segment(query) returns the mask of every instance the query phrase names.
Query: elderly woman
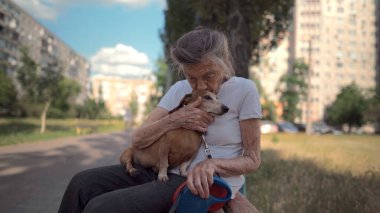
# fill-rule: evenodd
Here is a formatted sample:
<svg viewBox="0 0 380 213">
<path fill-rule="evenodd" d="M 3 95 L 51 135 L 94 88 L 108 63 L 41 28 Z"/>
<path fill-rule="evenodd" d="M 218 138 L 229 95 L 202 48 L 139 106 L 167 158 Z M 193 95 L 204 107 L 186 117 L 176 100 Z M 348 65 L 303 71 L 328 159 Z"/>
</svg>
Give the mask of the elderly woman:
<svg viewBox="0 0 380 213">
<path fill-rule="evenodd" d="M 133 146 L 140 148 L 148 147 L 160 138 L 164 133 L 177 128 L 185 128 L 202 132 L 207 132 L 205 139 L 211 150 L 213 159 L 209 159 L 205 156 L 203 145 L 199 150 L 195 158 L 188 168 L 187 185 L 192 193 L 204 198 L 208 198 L 213 177 L 217 172 L 230 186 L 234 196 L 245 182 L 243 174 L 249 173 L 256 170 L 260 164 L 260 127 L 261 109 L 257 89 L 252 81 L 234 76 L 234 70 L 226 36 L 222 33 L 211 29 L 196 29 L 182 36 L 171 50 L 172 59 L 187 79 L 179 81 L 171 87 L 157 106 L 138 129 L 134 132 L 132 140 Z M 174 191 L 186 178 L 179 175 L 178 169 L 172 169 L 169 173 L 169 182 L 155 181 L 157 174 L 150 169 L 137 166 L 140 171 L 137 178 L 133 178 L 127 174 L 122 166 L 115 165 L 84 171 L 75 175 L 68 186 L 60 207 L 60 212 L 168 212 L 171 206 L 171 198 Z M 183 96 L 195 89 L 204 89 L 216 93 L 220 101 L 229 107 L 229 112 L 222 116 L 213 117 L 196 107 L 202 102 L 199 100 L 170 114 L 168 112 L 177 106 Z"/>
</svg>

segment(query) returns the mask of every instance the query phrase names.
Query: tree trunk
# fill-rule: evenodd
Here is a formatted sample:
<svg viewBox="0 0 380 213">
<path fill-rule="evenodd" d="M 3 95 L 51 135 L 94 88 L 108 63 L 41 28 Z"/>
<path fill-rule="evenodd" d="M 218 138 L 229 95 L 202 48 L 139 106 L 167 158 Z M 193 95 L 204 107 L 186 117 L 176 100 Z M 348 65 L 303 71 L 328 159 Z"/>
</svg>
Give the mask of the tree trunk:
<svg viewBox="0 0 380 213">
<path fill-rule="evenodd" d="M 251 38 L 250 25 L 249 27 L 248 22 L 241 12 L 240 9 L 240 1 L 230 1 L 229 10 L 227 31 L 230 36 L 230 46 L 232 54 L 234 61 L 236 77 L 237 76 L 245 78 L 249 78 L 249 63 L 251 59 L 252 55 L 251 48 L 251 41 L 250 43 Z"/>
<path fill-rule="evenodd" d="M 41 115 L 41 126 L 40 133 L 44 133 L 46 129 L 46 115 L 50 105 L 50 100 L 48 100 L 45 104 L 44 108 Z"/>
</svg>

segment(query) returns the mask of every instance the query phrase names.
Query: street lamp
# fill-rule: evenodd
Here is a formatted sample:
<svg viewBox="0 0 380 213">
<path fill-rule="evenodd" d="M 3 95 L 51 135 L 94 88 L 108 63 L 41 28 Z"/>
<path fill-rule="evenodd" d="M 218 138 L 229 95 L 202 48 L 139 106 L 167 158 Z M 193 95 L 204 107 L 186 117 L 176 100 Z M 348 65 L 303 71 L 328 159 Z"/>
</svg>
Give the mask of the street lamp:
<svg viewBox="0 0 380 213">
<path fill-rule="evenodd" d="M 310 37 L 308 41 L 308 63 L 307 82 L 307 91 L 306 112 L 306 132 L 308 135 L 312 133 L 311 117 L 310 113 L 311 99 L 311 83 L 312 65 L 312 37 Z"/>
<path fill-rule="evenodd" d="M 308 63 L 307 82 L 307 89 L 306 108 L 306 132 L 307 134 L 311 134 L 312 132 L 312 128 L 310 111 L 311 105 L 311 85 L 312 65 L 312 42 L 313 36 L 309 35 L 304 35 L 303 37 L 302 35 L 302 40 L 308 42 Z"/>
</svg>

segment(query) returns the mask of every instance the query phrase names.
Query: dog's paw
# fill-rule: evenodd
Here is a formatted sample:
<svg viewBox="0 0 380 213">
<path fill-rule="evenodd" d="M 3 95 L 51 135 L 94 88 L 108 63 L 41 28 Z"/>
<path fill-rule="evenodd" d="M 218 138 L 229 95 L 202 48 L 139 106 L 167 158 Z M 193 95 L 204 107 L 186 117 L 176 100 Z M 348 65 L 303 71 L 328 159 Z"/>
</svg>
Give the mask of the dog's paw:
<svg viewBox="0 0 380 213">
<path fill-rule="evenodd" d="M 188 171 L 184 170 L 185 171 L 180 170 L 180 175 L 186 177 L 188 176 Z"/>
<path fill-rule="evenodd" d="M 163 182 L 167 182 L 169 179 L 167 175 L 160 175 L 159 173 L 158 178 L 159 180 Z"/>
<path fill-rule="evenodd" d="M 138 174 L 138 170 L 134 168 L 130 169 L 128 171 L 130 175 L 134 177 L 135 176 Z"/>
</svg>

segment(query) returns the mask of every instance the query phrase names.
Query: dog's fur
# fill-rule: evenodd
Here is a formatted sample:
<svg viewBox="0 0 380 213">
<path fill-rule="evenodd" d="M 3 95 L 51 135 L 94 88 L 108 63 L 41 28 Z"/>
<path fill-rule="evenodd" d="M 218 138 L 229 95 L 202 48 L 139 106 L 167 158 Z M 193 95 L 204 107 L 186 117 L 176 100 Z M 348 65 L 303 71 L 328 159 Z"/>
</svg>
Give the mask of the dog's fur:
<svg viewBox="0 0 380 213">
<path fill-rule="evenodd" d="M 167 132 L 149 147 L 142 149 L 138 149 L 131 146 L 124 151 L 120 158 L 121 164 L 125 166 L 130 175 L 134 176 L 138 171 L 133 167 L 132 162 L 137 163 L 145 167 L 152 167 L 156 172 L 159 171 L 158 178 L 161 181 L 168 181 L 167 169 L 180 166 L 180 173 L 185 176 L 187 175 L 186 170 L 191 161 L 195 156 L 202 142 L 201 133 L 196 131 L 190 130 L 183 128 L 179 128 Z M 197 90 L 189 94 L 185 95 L 178 106 L 169 112 L 170 113 L 197 100 L 199 96 L 202 97 L 202 103 L 198 108 L 214 115 L 223 115 L 228 111 L 228 107 L 224 105 L 217 99 L 215 94 L 204 90 Z"/>
</svg>

